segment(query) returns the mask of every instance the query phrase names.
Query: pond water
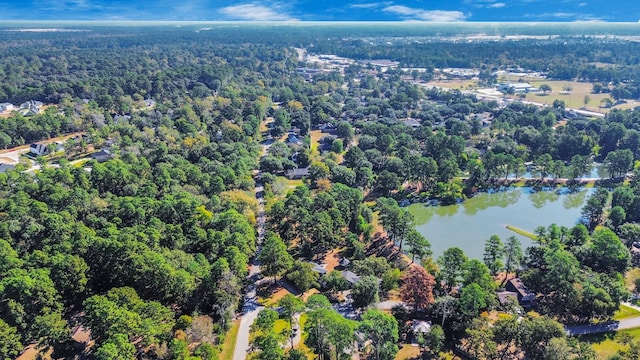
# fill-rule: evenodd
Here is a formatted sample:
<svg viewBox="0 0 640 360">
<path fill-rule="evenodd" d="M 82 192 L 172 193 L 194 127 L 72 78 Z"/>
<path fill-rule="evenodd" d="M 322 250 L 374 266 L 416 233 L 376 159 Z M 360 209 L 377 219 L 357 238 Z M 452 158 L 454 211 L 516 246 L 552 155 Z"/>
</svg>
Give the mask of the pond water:
<svg viewBox="0 0 640 360">
<path fill-rule="evenodd" d="M 482 259 L 485 241 L 492 235 L 497 235 L 503 240 L 512 235 L 518 237 L 522 244 L 523 250 L 532 245 L 532 241 L 507 229 L 505 225 L 510 225 L 532 232 L 539 226 L 547 226 L 554 223 L 560 226 L 574 226 L 581 219 L 581 209 L 594 189 L 581 189 L 571 190 L 567 188 L 539 190 L 525 187 L 521 188 L 504 188 L 500 190 L 481 193 L 459 204 L 440 206 L 431 206 L 418 203 L 410 205 L 407 210 L 415 217 L 416 229 L 431 242 L 434 260 L 438 258 L 446 249 L 456 246 L 462 249 L 469 258 Z"/>
<path fill-rule="evenodd" d="M 589 173 L 582 176 L 577 179 L 587 179 L 585 178 L 594 179 L 601 179 L 609 177 L 606 167 L 602 164 L 597 163 L 593 165 Z M 537 178 L 540 176 L 538 173 L 534 173 L 527 171 L 522 174 L 519 174 L 519 177 L 528 178 Z M 511 179 L 515 178 L 515 174 L 510 174 L 507 178 Z M 554 178 L 553 174 L 549 174 L 546 178 Z M 568 171 L 564 176 L 569 176 Z"/>
</svg>

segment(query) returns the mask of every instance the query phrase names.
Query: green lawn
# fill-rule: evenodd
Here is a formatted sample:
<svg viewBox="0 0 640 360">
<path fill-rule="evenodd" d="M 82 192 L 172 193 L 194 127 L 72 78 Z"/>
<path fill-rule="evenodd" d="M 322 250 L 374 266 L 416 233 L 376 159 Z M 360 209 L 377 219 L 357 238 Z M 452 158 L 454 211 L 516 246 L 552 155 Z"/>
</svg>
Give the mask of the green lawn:
<svg viewBox="0 0 640 360">
<path fill-rule="evenodd" d="M 413 346 L 410 344 L 403 344 L 396 355 L 395 359 L 397 360 L 416 359 L 420 359 L 420 348 L 415 346 Z"/>
<path fill-rule="evenodd" d="M 618 311 L 614 314 L 613 319 L 616 320 L 621 320 L 640 316 L 640 311 L 625 305 L 620 305 L 620 307 Z"/>
<path fill-rule="evenodd" d="M 578 337 L 578 339 L 591 344 L 597 355 L 597 359 L 606 359 L 615 354 L 620 350 L 624 349 L 628 346 L 622 344 L 617 341 L 622 334 L 628 334 L 634 341 L 638 341 L 640 338 L 640 328 L 635 328 L 637 329 L 624 330 L 616 332 L 610 332 L 598 334 L 585 335 Z"/>
<path fill-rule="evenodd" d="M 616 354 L 620 350 L 627 348 L 627 345 L 621 344 L 618 340 L 623 336 L 630 336 L 633 341 L 640 341 L 640 328 L 635 329 L 623 330 L 616 332 L 611 332 L 579 336 L 578 339 L 585 342 L 590 343 L 594 350 L 596 351 L 598 359 L 606 359 L 612 355 Z M 618 320 L 639 316 L 640 315 L 640 311 L 637 310 L 624 305 L 621 305 L 619 310 L 614 314 L 613 319 Z"/>
<path fill-rule="evenodd" d="M 318 148 L 319 146 L 319 140 L 326 134 L 324 134 L 319 130 L 313 130 L 309 132 L 310 138 L 310 144 L 312 152 L 312 158 L 318 156 L 319 156 Z"/>
<path fill-rule="evenodd" d="M 279 319 L 275 322 L 274 327 L 274 332 L 278 334 L 282 333 L 285 329 L 288 329 L 289 325 L 288 326 L 288 321 L 284 319 Z"/>
<path fill-rule="evenodd" d="M 630 291 L 634 291 L 635 289 L 635 280 L 639 278 L 640 278 L 640 268 L 633 268 L 626 273 L 625 278 L 625 283 L 627 287 Z"/>
<path fill-rule="evenodd" d="M 230 329 L 225 336 L 225 340 L 223 344 L 222 351 L 220 355 L 221 360 L 232 360 L 238 333 L 240 325 L 240 320 L 237 320 L 232 323 L 232 325 Z"/>
</svg>

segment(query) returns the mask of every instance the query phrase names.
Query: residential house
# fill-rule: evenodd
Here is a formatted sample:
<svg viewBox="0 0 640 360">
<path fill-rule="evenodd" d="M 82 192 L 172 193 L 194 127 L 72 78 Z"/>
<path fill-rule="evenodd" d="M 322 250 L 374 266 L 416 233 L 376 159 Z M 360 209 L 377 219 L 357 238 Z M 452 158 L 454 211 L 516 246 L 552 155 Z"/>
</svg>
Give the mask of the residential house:
<svg viewBox="0 0 640 360">
<path fill-rule="evenodd" d="M 518 278 L 514 278 L 507 281 L 505 288 L 506 291 L 511 292 L 515 292 L 517 297 L 518 302 L 521 306 L 525 308 L 529 308 L 535 305 L 535 294 L 529 291 L 525 284 Z"/>
<path fill-rule="evenodd" d="M 505 306 L 511 304 L 517 304 L 518 302 L 518 297 L 516 292 L 510 291 L 502 291 L 496 293 L 499 302 L 501 306 Z"/>
<path fill-rule="evenodd" d="M 30 149 L 29 153 L 34 156 L 40 156 L 45 155 L 49 152 L 47 144 L 44 144 L 34 143 L 30 145 Z"/>
<path fill-rule="evenodd" d="M 288 135 L 287 142 L 285 142 L 289 145 L 296 145 L 300 146 L 304 143 L 295 135 L 296 134 L 290 133 Z"/>
<path fill-rule="evenodd" d="M 431 330 L 431 322 L 427 321 L 423 321 L 414 319 L 413 321 L 412 319 L 412 331 L 414 335 L 421 334 L 425 334 L 430 332 Z"/>
<path fill-rule="evenodd" d="M 481 122 L 481 123 L 483 127 L 487 127 L 491 125 L 492 123 L 492 114 L 488 112 L 484 112 L 482 113 L 476 114 L 472 117 Z"/>
<path fill-rule="evenodd" d="M 326 151 L 330 151 L 333 143 L 337 138 L 336 136 L 332 135 L 328 135 L 319 139 L 319 144 L 318 149 L 321 153 Z"/>
<path fill-rule="evenodd" d="M 326 133 L 333 134 L 335 133 L 337 129 L 335 125 L 331 123 L 324 123 L 326 124 L 322 124 L 319 129 L 320 129 L 322 133 Z"/>
<path fill-rule="evenodd" d="M 350 271 L 342 271 L 341 274 L 345 279 L 349 285 L 349 287 L 351 287 L 357 282 L 360 280 L 360 277 L 356 274 Z"/>
<path fill-rule="evenodd" d="M 309 169 L 308 167 L 306 168 L 298 168 L 286 171 L 286 177 L 290 179 L 301 179 L 305 177 L 309 176 Z"/>
<path fill-rule="evenodd" d="M 44 105 L 42 102 L 33 100 L 31 100 L 21 104 L 19 109 L 20 113 L 26 116 L 35 115 L 40 113 L 43 105 Z"/>
<path fill-rule="evenodd" d="M 311 270 L 317 273 L 321 276 L 326 275 L 327 273 L 327 271 L 324 266 L 317 263 L 312 262 L 308 262 L 313 266 Z"/>
<path fill-rule="evenodd" d="M 405 125 L 415 129 L 420 127 L 421 125 L 420 121 L 416 119 L 412 118 L 408 118 L 401 121 L 403 122 L 401 123 L 405 124 Z"/>
<path fill-rule="evenodd" d="M 13 104 L 9 103 L 0 103 L 0 113 L 7 111 L 11 111 L 15 109 L 15 107 Z"/>
<path fill-rule="evenodd" d="M 95 160 L 100 163 L 105 162 L 114 158 L 114 156 L 109 149 L 103 149 L 101 151 L 95 152 L 90 155 L 91 159 Z"/>
<path fill-rule="evenodd" d="M 20 105 L 20 109 L 25 109 L 34 107 L 39 108 L 43 106 L 44 105 L 42 102 L 33 100 L 30 100 Z"/>
</svg>

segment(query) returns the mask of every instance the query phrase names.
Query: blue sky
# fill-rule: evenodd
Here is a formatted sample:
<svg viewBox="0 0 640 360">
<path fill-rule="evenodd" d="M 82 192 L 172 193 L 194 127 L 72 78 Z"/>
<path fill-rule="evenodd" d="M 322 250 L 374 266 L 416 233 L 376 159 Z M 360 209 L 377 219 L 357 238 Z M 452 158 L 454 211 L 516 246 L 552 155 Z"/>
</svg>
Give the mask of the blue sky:
<svg viewBox="0 0 640 360">
<path fill-rule="evenodd" d="M 364 0 L 287 0 L 239 1 L 217 0 L 67 0 L 0 0 L 0 20 L 165 20 L 188 21 L 194 20 L 211 21 L 239 20 L 244 21 L 459 21 L 524 21 L 528 22 L 549 21 L 558 22 L 587 21 L 640 22 L 640 0 L 393 0 L 386 1 Z"/>
</svg>

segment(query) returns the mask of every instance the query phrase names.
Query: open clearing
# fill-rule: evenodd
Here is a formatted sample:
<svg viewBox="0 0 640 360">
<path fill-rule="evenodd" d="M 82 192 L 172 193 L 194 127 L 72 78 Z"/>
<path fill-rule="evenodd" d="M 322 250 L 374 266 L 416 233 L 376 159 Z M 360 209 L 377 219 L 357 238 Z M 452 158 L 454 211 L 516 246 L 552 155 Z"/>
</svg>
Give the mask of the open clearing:
<svg viewBox="0 0 640 360">
<path fill-rule="evenodd" d="M 590 99 L 586 106 L 586 110 L 602 113 L 606 113 L 612 109 L 630 109 L 640 105 L 639 101 L 630 100 L 625 103 L 614 106 L 611 108 L 601 108 L 600 103 L 602 99 L 609 98 L 609 94 L 591 94 L 593 84 L 586 82 L 570 81 L 548 80 L 537 78 L 528 78 L 524 77 L 523 81 L 528 82 L 532 85 L 538 87 L 543 84 L 547 84 L 552 88 L 552 92 L 546 95 L 535 93 L 526 94 L 525 100 L 543 104 L 551 105 L 556 100 L 564 100 L 566 107 L 583 109 L 585 95 L 588 95 Z M 468 90 L 478 88 L 478 80 L 440 80 L 438 81 L 430 82 L 429 85 L 437 86 L 451 89 Z M 520 78 L 516 76 L 503 76 L 498 79 L 499 82 L 517 82 Z M 569 87 L 573 90 L 563 94 L 563 89 Z"/>
<path fill-rule="evenodd" d="M 640 338 L 640 328 L 634 329 L 596 334 L 580 336 L 578 340 L 584 341 L 591 344 L 597 355 L 597 359 L 606 359 L 615 354 L 620 350 L 624 349 L 629 347 L 622 344 L 617 341 L 622 336 L 630 336 L 635 341 Z"/>
</svg>

